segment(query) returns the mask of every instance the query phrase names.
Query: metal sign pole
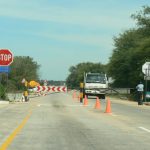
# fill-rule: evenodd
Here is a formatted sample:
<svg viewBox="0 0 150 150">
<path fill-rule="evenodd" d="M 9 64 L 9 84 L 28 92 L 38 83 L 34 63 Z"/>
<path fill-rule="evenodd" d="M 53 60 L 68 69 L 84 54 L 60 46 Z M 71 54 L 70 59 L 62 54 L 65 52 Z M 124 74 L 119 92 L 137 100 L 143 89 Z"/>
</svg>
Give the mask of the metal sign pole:
<svg viewBox="0 0 150 150">
<path fill-rule="evenodd" d="M 147 76 L 145 76 L 145 91 L 144 100 L 146 103 L 146 99 L 147 87 Z"/>
</svg>

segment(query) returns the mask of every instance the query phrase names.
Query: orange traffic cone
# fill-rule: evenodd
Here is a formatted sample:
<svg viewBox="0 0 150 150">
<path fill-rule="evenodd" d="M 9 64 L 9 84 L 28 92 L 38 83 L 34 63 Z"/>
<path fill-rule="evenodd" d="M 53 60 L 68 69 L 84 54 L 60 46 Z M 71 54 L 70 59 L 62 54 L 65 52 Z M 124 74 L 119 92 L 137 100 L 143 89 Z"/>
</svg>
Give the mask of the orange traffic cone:
<svg viewBox="0 0 150 150">
<path fill-rule="evenodd" d="M 100 109 L 100 101 L 98 97 L 97 97 L 95 105 L 95 109 Z"/>
<path fill-rule="evenodd" d="M 111 103 L 109 98 L 107 98 L 107 103 L 105 113 L 111 113 Z"/>
<path fill-rule="evenodd" d="M 77 98 L 76 97 L 76 91 L 74 91 L 73 94 L 73 99 Z"/>
<path fill-rule="evenodd" d="M 86 106 L 88 105 L 88 100 L 86 94 L 85 96 L 83 105 Z"/>
</svg>

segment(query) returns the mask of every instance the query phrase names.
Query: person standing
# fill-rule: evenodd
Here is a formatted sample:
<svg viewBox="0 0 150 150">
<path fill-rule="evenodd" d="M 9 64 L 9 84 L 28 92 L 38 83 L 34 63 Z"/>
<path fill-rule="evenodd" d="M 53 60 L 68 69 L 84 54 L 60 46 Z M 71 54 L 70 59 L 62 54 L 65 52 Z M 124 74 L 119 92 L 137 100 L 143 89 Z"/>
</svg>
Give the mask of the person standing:
<svg viewBox="0 0 150 150">
<path fill-rule="evenodd" d="M 141 81 L 136 87 L 137 91 L 137 97 L 138 105 L 142 105 L 143 103 L 143 96 L 144 86 Z"/>
</svg>

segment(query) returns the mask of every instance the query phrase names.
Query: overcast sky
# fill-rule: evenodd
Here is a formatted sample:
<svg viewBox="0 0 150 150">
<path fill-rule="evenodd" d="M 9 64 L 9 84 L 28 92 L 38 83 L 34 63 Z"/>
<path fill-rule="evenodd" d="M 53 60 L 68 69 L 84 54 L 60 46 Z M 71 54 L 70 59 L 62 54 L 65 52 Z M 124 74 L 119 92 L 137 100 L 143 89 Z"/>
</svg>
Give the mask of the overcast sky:
<svg viewBox="0 0 150 150">
<path fill-rule="evenodd" d="M 113 50 L 113 37 L 126 30 L 135 27 L 135 21 L 132 20 L 130 16 L 137 11 L 141 10 L 143 5 L 150 5 L 150 0 L 0 0 L 0 49 L 5 48 L 9 49 L 13 52 L 14 56 L 30 56 L 41 65 L 40 72 L 40 78 L 50 80 L 65 80 L 69 73 L 68 70 L 69 68 L 83 62 L 92 62 L 96 63 L 100 62 L 104 64 L 108 62 Z"/>
</svg>

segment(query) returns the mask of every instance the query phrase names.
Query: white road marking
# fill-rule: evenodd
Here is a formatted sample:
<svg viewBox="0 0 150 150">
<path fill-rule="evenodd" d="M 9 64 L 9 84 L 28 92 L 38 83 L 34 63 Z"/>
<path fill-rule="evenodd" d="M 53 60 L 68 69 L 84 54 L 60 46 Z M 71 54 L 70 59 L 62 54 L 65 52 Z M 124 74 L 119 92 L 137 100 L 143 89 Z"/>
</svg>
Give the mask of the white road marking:
<svg viewBox="0 0 150 150">
<path fill-rule="evenodd" d="M 150 133 L 150 130 L 146 128 L 142 127 L 138 127 L 138 128 Z"/>
<path fill-rule="evenodd" d="M 83 107 L 91 107 L 93 105 L 87 105 L 85 106 L 82 104 L 78 105 L 66 105 L 64 106 L 71 107 L 80 107 L 78 106 Z"/>
<path fill-rule="evenodd" d="M 48 104 L 39 104 L 37 105 L 38 107 L 42 106 L 46 106 L 51 107 L 59 105 L 58 106 L 62 107 L 60 106 L 65 107 L 63 106 L 68 107 L 91 107 L 93 105 L 88 105 L 84 106 L 83 104 L 75 105 L 63 105 L 55 104 L 57 105 Z"/>
<path fill-rule="evenodd" d="M 115 117 L 119 115 L 117 115 L 112 113 L 110 114 Z"/>
</svg>

